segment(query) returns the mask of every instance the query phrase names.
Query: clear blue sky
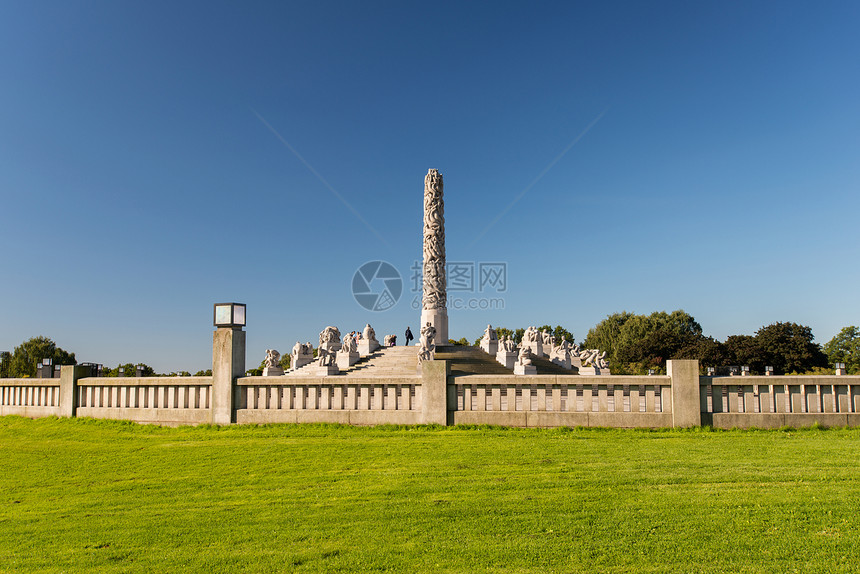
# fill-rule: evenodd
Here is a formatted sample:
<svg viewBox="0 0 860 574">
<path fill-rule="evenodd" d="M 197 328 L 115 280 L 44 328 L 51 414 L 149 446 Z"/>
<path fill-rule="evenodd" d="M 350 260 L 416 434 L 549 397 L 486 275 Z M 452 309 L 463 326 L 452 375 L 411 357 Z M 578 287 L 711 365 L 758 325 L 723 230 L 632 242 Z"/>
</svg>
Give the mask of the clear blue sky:
<svg viewBox="0 0 860 574">
<path fill-rule="evenodd" d="M 448 260 L 508 263 L 504 310 L 451 310 L 451 337 L 477 338 L 486 325 L 563 324 L 581 341 L 589 329 L 611 312 L 685 309 L 719 340 L 781 320 L 808 324 L 823 343 L 845 326 L 860 323 L 858 218 L 860 203 L 860 2 L 319 2 L 0 2 L 0 270 L 0 350 L 9 350 L 30 336 L 47 335 L 84 362 L 147 362 L 161 372 L 210 367 L 212 303 L 237 300 L 248 304 L 248 365 L 255 366 L 272 346 L 286 353 L 297 339 L 313 341 L 327 324 L 348 332 L 370 322 L 380 336 L 417 326 L 409 268 L 420 258 L 423 176 L 436 167 L 445 177 Z M 403 274 L 406 292 L 394 308 L 367 312 L 352 299 L 351 280 L 359 265 L 377 259 L 391 262 Z"/>
</svg>

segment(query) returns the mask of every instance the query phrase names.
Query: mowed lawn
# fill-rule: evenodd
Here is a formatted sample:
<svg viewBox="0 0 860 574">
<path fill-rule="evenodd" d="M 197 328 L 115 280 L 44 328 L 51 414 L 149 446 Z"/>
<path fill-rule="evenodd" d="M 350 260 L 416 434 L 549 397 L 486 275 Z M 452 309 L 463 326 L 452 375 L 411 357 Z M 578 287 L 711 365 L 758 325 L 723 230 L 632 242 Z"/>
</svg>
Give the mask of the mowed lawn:
<svg viewBox="0 0 860 574">
<path fill-rule="evenodd" d="M 358 428 L 296 425 L 167 428 L 82 419 L 0 418 L 0 572 L 649 572 L 860 572 L 860 430 L 740 431 L 527 430 L 487 428 Z"/>
</svg>

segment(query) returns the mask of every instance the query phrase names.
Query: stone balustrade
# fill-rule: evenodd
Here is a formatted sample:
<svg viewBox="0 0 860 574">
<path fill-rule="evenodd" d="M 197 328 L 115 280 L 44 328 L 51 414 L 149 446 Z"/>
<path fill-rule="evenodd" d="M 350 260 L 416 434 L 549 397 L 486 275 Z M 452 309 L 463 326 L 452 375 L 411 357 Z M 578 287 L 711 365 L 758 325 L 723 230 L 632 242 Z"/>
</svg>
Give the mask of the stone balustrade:
<svg viewBox="0 0 860 574">
<path fill-rule="evenodd" d="M 860 426 L 860 376 L 746 376 L 741 379 L 737 377 L 700 377 L 700 400 L 703 423 L 722 428 L 778 428 L 784 426 L 802 427 L 816 423 L 826 426 Z"/>
</svg>

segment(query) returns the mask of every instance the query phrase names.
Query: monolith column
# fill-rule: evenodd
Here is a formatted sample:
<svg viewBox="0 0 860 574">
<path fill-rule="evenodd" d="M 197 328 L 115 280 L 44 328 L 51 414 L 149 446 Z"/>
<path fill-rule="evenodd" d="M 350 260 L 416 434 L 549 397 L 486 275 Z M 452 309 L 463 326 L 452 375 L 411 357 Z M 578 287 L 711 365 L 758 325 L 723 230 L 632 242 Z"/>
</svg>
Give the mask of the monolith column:
<svg viewBox="0 0 860 574">
<path fill-rule="evenodd" d="M 435 345 L 446 345 L 449 339 L 448 331 L 446 265 L 443 188 L 442 174 L 436 169 L 430 169 L 425 179 L 423 235 L 423 290 L 421 324 L 422 329 L 428 322 L 436 329 Z"/>
</svg>

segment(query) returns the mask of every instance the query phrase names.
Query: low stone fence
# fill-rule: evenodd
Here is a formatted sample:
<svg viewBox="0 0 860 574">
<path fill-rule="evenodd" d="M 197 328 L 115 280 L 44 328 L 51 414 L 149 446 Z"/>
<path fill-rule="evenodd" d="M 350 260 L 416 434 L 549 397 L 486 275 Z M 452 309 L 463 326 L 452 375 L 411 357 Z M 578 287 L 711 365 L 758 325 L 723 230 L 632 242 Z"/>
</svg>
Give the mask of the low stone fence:
<svg viewBox="0 0 860 574">
<path fill-rule="evenodd" d="M 582 426 L 663 428 L 673 426 L 672 405 L 672 379 L 667 376 L 608 376 L 544 375 L 522 376 L 473 375 L 453 377 L 448 389 L 448 408 L 452 415 L 452 424 L 490 424 L 508 426 L 533 427 Z"/>
<path fill-rule="evenodd" d="M 231 367 L 212 377 L 90 378 L 88 368 L 62 366 L 60 379 L 0 379 L 0 415 L 45 416 L 83 416 L 169 425 L 212 423 L 337 423 L 359 425 L 400 424 L 483 424 L 526 427 L 575 426 L 629 428 L 691 427 L 705 424 L 721 428 L 776 428 L 784 426 L 860 426 L 860 376 L 799 376 L 699 377 L 697 361 L 668 361 L 666 376 L 494 375 L 451 375 L 449 360 L 425 361 L 414 376 L 371 377 L 358 374 L 327 376 L 242 377 Z"/>
<path fill-rule="evenodd" d="M 702 423 L 720 428 L 778 428 L 783 426 L 800 427 L 810 426 L 816 423 L 826 426 L 860 426 L 860 376 L 736 376 L 732 377 L 700 377 L 700 400 L 702 415 Z"/>
<path fill-rule="evenodd" d="M 34 418 L 50 416 L 60 416 L 60 379 L 26 379 L 0 379 L 0 415 L 17 415 Z"/>
<path fill-rule="evenodd" d="M 238 390 L 236 423 L 321 422 L 366 425 L 389 424 L 420 424 L 423 420 L 423 392 L 422 379 L 416 376 L 380 379 L 353 377 L 244 377 L 237 380 Z"/>
<path fill-rule="evenodd" d="M 212 377 L 114 377 L 105 377 L 77 379 L 76 415 L 98 418 L 128 420 L 139 422 L 176 425 L 181 424 L 198 424 L 211 422 L 211 407 Z"/>
</svg>

